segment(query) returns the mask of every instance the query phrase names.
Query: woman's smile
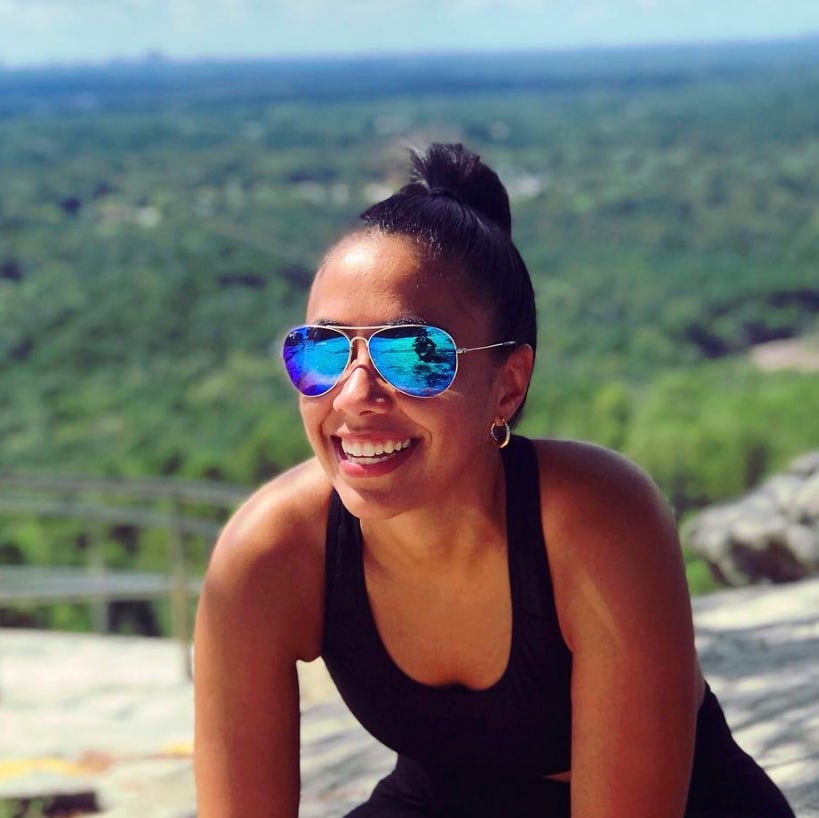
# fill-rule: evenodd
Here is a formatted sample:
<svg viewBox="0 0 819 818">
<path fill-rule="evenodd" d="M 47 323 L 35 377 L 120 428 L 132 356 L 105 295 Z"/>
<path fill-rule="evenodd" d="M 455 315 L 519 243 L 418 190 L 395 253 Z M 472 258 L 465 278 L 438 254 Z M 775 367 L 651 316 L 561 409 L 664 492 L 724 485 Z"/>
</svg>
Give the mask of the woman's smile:
<svg viewBox="0 0 819 818">
<path fill-rule="evenodd" d="M 384 475 L 401 465 L 409 456 L 418 440 L 409 438 L 357 439 L 334 437 L 333 441 L 340 468 L 347 477 L 372 477 Z"/>
<path fill-rule="evenodd" d="M 412 443 L 411 437 L 403 440 L 387 440 L 379 442 L 370 441 L 340 440 L 341 447 L 344 454 L 347 458 L 365 465 L 369 465 L 380 462 L 409 447 Z"/>
</svg>

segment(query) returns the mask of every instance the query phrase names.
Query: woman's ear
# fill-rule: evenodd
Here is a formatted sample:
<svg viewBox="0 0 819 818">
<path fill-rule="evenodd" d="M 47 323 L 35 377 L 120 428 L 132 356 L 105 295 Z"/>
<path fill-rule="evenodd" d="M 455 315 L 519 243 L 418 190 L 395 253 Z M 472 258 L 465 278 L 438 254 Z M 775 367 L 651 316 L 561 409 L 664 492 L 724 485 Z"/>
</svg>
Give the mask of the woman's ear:
<svg viewBox="0 0 819 818">
<path fill-rule="evenodd" d="M 513 416 L 524 399 L 531 379 L 534 361 L 534 351 L 529 344 L 522 344 L 508 354 L 498 374 L 496 381 L 497 386 L 496 413 L 497 417 L 507 420 Z"/>
</svg>

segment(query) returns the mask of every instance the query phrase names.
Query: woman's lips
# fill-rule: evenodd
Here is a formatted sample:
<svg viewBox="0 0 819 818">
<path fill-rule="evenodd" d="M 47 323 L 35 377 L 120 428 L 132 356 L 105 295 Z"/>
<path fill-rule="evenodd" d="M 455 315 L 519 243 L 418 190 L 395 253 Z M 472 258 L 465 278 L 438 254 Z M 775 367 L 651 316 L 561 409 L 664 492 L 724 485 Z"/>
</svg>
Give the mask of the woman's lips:
<svg viewBox="0 0 819 818">
<path fill-rule="evenodd" d="M 411 437 L 403 439 L 386 439 L 377 441 L 367 440 L 340 440 L 340 446 L 344 456 L 349 460 L 364 465 L 370 465 L 382 462 L 397 453 L 410 447 L 412 443 Z"/>
</svg>

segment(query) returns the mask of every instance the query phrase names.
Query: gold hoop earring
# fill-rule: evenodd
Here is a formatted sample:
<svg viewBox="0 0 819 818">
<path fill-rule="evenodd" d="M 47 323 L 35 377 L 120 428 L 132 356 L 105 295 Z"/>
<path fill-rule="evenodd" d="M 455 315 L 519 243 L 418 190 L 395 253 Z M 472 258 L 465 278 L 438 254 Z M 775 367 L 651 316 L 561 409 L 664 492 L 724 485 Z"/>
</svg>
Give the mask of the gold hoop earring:
<svg viewBox="0 0 819 818">
<path fill-rule="evenodd" d="M 500 425 L 493 422 L 490 428 L 490 436 L 496 444 L 499 449 L 503 449 L 509 444 L 511 436 L 511 430 L 509 425 L 506 420 L 502 418 Z"/>
</svg>

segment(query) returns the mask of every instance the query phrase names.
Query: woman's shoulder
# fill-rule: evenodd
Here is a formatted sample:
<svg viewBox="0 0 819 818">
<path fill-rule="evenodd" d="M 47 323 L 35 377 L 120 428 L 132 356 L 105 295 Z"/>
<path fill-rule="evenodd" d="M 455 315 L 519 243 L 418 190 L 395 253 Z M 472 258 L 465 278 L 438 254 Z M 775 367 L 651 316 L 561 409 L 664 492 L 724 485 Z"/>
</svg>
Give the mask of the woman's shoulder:
<svg viewBox="0 0 819 818">
<path fill-rule="evenodd" d="M 542 523 L 550 566 L 554 578 L 556 603 L 567 631 L 594 608 L 615 628 L 659 603 L 664 595 L 668 603 L 675 599 L 681 612 L 687 605 L 687 589 L 674 516 L 663 494 L 645 471 L 626 457 L 603 447 L 579 441 L 545 440 L 534 442 L 539 464 Z M 635 577 L 644 581 L 635 585 Z"/>
<path fill-rule="evenodd" d="M 317 647 L 314 643 L 320 635 L 320 620 L 323 603 L 324 551 L 327 512 L 331 494 L 331 486 L 316 460 L 309 460 L 281 474 L 255 491 L 235 512 L 225 526 L 215 545 L 205 579 L 203 595 L 208 597 L 209 604 L 219 606 L 227 616 L 246 616 L 250 622 L 263 618 L 302 623 L 304 630 L 301 653 L 312 653 Z"/>
<path fill-rule="evenodd" d="M 323 544 L 325 520 L 331 493 L 331 486 L 316 459 L 310 459 L 282 473 L 257 489 L 233 514 L 222 531 L 216 546 L 214 558 L 222 551 L 234 552 L 238 549 L 252 558 L 281 557 L 287 554 L 301 554 Z"/>
<path fill-rule="evenodd" d="M 628 518 L 638 509 L 645 511 L 651 509 L 662 516 L 671 515 L 671 510 L 660 490 L 645 470 L 622 454 L 593 443 L 575 440 L 542 439 L 533 441 L 538 461 L 541 497 L 544 508 L 550 515 L 564 519 L 567 523 L 578 516 L 578 523 L 593 521 L 598 515 L 615 520 L 621 516 Z"/>
</svg>

